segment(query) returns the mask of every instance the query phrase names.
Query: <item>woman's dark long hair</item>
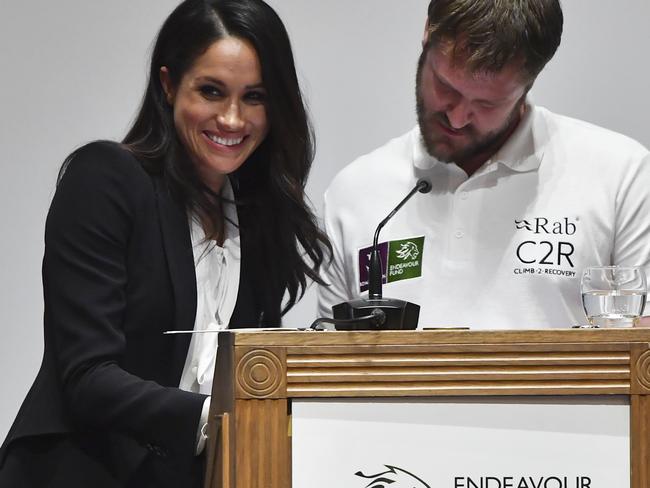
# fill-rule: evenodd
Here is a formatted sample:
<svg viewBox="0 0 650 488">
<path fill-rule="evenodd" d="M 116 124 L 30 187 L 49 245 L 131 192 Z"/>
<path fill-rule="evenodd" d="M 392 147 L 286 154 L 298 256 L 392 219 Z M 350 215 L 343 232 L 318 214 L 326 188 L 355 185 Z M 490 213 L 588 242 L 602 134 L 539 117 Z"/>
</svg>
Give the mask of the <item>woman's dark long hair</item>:
<svg viewBox="0 0 650 488">
<path fill-rule="evenodd" d="M 162 175 L 172 193 L 188 208 L 211 220 L 214 229 L 220 228 L 222 216 L 219 202 L 199 178 L 176 134 L 172 109 L 167 102 L 159 76 L 161 67 L 166 66 L 173 84 L 177 86 L 183 76 L 196 60 L 217 40 L 230 36 L 249 41 L 255 47 L 261 66 L 263 83 L 267 94 L 266 114 L 270 130 L 264 141 L 231 178 L 237 202 L 242 238 L 242 255 L 254 277 L 255 294 L 261 302 L 265 325 L 278 325 L 282 314 L 289 310 L 304 293 L 308 278 L 321 283 L 317 273 L 331 247 L 326 236 L 317 226 L 315 217 L 306 201 L 304 189 L 314 154 L 313 132 L 309 123 L 298 82 L 288 34 L 274 10 L 261 0 L 185 0 L 175 9 L 162 26 L 153 49 L 148 84 L 140 110 L 132 127 L 122 142 L 151 171 Z M 289 299 L 281 312 L 279 305 L 286 289 Z"/>
</svg>

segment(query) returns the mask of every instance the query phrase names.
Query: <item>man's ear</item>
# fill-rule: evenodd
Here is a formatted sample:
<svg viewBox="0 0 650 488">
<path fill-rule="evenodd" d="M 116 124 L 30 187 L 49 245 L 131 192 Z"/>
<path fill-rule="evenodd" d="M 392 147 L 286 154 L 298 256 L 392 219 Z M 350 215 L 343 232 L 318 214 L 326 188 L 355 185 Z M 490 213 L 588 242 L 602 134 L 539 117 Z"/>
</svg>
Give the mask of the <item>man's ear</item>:
<svg viewBox="0 0 650 488">
<path fill-rule="evenodd" d="M 422 47 L 425 47 L 429 41 L 430 35 L 430 31 L 429 27 L 430 23 L 429 22 L 429 18 L 427 17 L 424 28 L 422 43 Z"/>
<path fill-rule="evenodd" d="M 168 69 L 165 65 L 160 68 L 159 76 L 162 87 L 166 97 L 167 102 L 171 105 L 173 105 L 175 97 L 175 89 L 171 80 L 170 74 Z"/>
</svg>

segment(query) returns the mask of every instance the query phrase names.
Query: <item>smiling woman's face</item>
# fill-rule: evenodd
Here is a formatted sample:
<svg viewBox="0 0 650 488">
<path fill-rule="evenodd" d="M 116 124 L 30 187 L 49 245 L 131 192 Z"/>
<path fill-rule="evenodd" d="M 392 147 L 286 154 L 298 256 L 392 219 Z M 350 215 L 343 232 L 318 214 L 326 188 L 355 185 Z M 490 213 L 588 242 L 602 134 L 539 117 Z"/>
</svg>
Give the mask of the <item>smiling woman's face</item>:
<svg viewBox="0 0 650 488">
<path fill-rule="evenodd" d="M 226 176 L 238 169 L 263 141 L 269 131 L 266 110 L 266 93 L 262 80 L 260 63 L 256 51 L 248 41 L 233 37 L 226 37 L 215 42 L 200 56 L 183 76 L 177 86 L 173 86 L 167 68 L 162 66 L 160 76 L 168 101 L 173 107 L 174 121 L 178 137 L 195 166 L 202 181 L 214 191 L 218 192 Z"/>
</svg>

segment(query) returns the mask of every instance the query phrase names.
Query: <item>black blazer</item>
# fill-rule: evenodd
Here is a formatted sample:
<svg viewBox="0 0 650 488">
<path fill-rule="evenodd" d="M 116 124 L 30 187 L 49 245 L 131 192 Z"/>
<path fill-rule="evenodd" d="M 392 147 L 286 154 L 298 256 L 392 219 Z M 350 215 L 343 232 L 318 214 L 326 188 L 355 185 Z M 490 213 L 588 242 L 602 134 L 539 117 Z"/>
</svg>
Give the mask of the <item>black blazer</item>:
<svg viewBox="0 0 650 488">
<path fill-rule="evenodd" d="M 132 154 L 115 143 L 96 142 L 79 149 L 68 164 L 56 192 L 47 218 L 43 266 L 45 346 L 43 364 L 0 451 L 0 487 L 93 487 L 200 486 L 202 472 L 200 459 L 194 456 L 197 429 L 205 396 L 177 389 L 188 350 L 190 335 L 162 335 L 165 330 L 192 330 L 196 311 L 196 285 L 188 219 L 185 209 L 172 198 L 163 178 L 149 174 Z M 240 289 L 230 327 L 259 326 L 262 308 L 255 289 L 255 259 L 247 251 L 246 235 L 241 234 L 242 250 Z M 282 289 L 273 294 L 278 318 Z"/>
</svg>

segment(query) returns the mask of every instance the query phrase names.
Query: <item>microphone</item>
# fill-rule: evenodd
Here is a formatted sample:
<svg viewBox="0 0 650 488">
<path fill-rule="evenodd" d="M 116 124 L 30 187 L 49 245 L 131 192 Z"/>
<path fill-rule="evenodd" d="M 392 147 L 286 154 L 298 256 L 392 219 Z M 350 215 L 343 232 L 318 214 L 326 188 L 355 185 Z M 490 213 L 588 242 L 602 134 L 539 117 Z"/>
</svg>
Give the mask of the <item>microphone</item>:
<svg viewBox="0 0 650 488">
<path fill-rule="evenodd" d="M 382 264 L 378 244 L 380 231 L 386 224 L 415 193 L 428 193 L 432 187 L 428 180 L 421 178 L 406 196 L 379 224 L 376 229 L 370 258 L 368 284 L 369 296 L 367 300 L 362 298 L 341 303 L 332 307 L 333 316 L 337 330 L 411 330 L 417 327 L 420 307 L 416 304 L 402 300 L 382 297 Z"/>
</svg>

